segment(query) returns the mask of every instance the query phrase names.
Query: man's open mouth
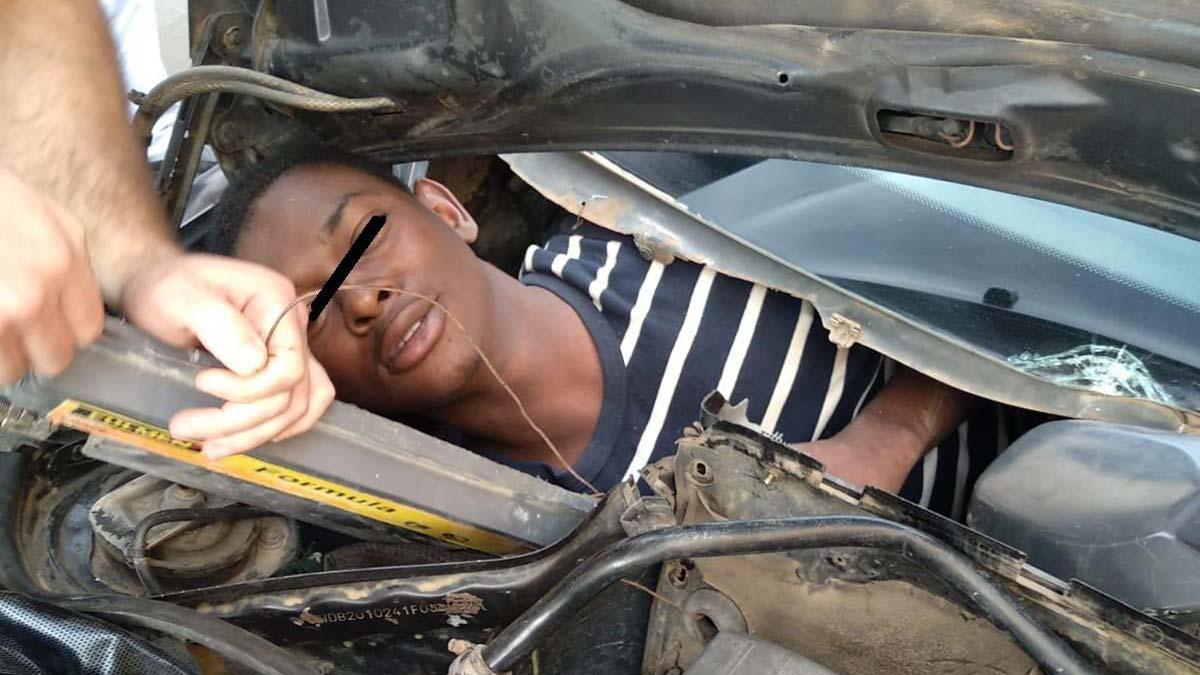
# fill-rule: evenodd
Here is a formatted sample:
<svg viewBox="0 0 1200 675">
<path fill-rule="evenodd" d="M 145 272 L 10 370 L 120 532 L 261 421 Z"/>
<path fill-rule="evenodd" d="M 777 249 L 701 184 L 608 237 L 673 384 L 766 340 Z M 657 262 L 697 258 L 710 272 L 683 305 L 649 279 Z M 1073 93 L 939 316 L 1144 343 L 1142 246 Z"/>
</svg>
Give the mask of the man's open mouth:
<svg viewBox="0 0 1200 675">
<path fill-rule="evenodd" d="M 396 314 L 385 330 L 382 342 L 383 363 L 390 372 L 397 373 L 411 369 L 424 360 L 439 339 L 445 325 L 445 314 L 439 307 L 421 299 L 406 307 Z"/>
</svg>

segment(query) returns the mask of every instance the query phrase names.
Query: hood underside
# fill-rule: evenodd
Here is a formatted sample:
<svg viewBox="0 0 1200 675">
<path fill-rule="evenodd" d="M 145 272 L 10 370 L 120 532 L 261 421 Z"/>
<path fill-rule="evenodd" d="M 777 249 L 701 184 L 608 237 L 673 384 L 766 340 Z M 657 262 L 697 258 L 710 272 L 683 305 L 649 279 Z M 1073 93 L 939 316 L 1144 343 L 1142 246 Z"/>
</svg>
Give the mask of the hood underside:
<svg viewBox="0 0 1200 675">
<path fill-rule="evenodd" d="M 1199 9 L 1185 3 L 919 2 L 872 10 L 871 3 L 813 3 L 783 8 L 764 2 L 729 3 L 640 0 L 641 9 L 613 0 L 573 4 L 540 0 L 376 3 L 279 1 L 257 13 L 252 50 L 255 67 L 318 89 L 347 96 L 387 96 L 401 104 L 389 114 L 302 118 L 323 139 L 388 160 L 461 154 L 556 149 L 643 149 L 721 152 L 833 162 L 937 177 L 1084 208 L 1200 238 L 1200 139 L 1192 119 L 1200 89 Z M 998 126 L 1002 150 L 979 144 L 958 149 L 914 129 L 924 124 L 968 125 Z"/>
</svg>

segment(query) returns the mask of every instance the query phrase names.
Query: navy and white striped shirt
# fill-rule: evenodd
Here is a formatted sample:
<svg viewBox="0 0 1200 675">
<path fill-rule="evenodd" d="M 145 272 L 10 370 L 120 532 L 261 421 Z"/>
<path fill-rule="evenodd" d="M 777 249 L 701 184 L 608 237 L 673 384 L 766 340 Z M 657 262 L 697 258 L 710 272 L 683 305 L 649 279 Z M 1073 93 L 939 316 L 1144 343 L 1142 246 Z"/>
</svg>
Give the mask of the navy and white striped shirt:
<svg viewBox="0 0 1200 675">
<path fill-rule="evenodd" d="M 699 416 L 699 404 L 715 388 L 731 401 L 749 400 L 748 418 L 787 444 L 827 438 L 842 430 L 886 379 L 884 358 L 863 346 L 842 348 L 833 344 L 810 303 L 771 289 L 717 273 L 711 268 L 679 260 L 666 264 L 644 259 L 630 239 L 586 223 L 527 251 L 520 281 L 551 290 L 575 309 L 591 334 L 601 361 L 605 391 L 596 431 L 575 469 L 600 490 L 606 490 L 656 460 L 674 453 L 674 443 Z M 961 517 L 972 473 L 967 458 L 967 432 L 963 432 L 914 469 L 901 494 L 953 517 Z M 561 468 L 540 464 L 533 471 L 567 488 L 584 488 Z"/>
</svg>

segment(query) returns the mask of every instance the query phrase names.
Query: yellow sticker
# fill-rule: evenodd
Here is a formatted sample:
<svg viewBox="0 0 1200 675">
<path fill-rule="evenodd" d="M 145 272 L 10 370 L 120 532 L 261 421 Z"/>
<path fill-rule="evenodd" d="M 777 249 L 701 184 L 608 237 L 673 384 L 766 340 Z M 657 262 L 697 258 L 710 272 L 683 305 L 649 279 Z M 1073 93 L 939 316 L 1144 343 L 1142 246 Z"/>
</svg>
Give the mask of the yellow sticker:
<svg viewBox="0 0 1200 675">
<path fill-rule="evenodd" d="M 54 424 L 109 438 L 143 450 L 284 493 L 318 502 L 374 520 L 397 526 L 454 544 L 499 555 L 525 551 L 529 548 L 507 537 L 482 530 L 382 497 L 243 454 L 215 460 L 204 459 L 197 442 L 173 438 L 167 430 L 114 412 L 74 400 L 66 400 L 51 411 L 49 417 Z"/>
</svg>

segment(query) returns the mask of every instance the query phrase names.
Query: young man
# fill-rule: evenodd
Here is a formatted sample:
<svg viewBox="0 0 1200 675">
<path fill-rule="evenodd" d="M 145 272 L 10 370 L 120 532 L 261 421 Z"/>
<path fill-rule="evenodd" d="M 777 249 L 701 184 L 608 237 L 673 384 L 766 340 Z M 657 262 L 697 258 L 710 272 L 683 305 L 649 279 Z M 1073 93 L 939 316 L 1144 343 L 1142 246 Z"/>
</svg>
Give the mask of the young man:
<svg viewBox="0 0 1200 675">
<path fill-rule="evenodd" d="M 478 232 L 474 219 L 445 187 L 431 180 L 418 181 L 410 194 L 386 170 L 351 156 L 325 152 L 269 161 L 255 167 L 227 194 L 208 244 L 211 251 L 266 264 L 293 280 L 301 292 L 320 288 L 371 217 L 385 215 L 386 223 L 345 283 L 395 286 L 436 300 L 459 320 L 577 472 L 602 491 L 673 451 L 674 442 L 697 417 L 702 396 L 716 388 L 732 401 L 749 400 L 749 418 L 827 464 L 830 473 L 851 481 L 898 492 L 948 513 L 963 506 L 962 465 L 912 472 L 919 460 L 966 417 L 968 396 L 903 368 L 886 382 L 882 357 L 862 347 L 836 348 L 809 303 L 680 260 L 667 265 L 643 259 L 629 240 L 586 223 L 529 250 L 518 280 L 477 258 L 469 246 Z M 575 489 L 585 488 L 557 462 L 444 310 L 424 300 L 383 290 L 343 290 L 309 327 L 309 344 L 334 381 L 340 398 L 387 417 L 416 413 L 462 431 L 467 447 Z"/>
</svg>

